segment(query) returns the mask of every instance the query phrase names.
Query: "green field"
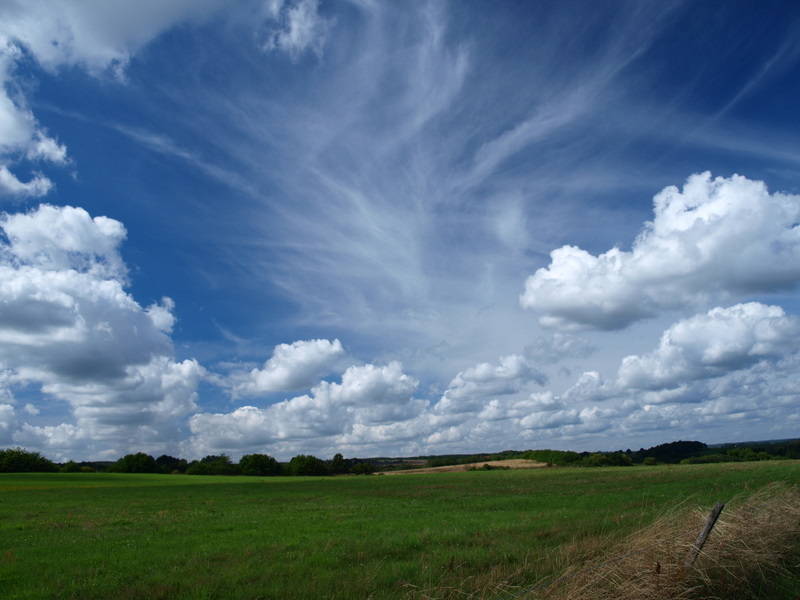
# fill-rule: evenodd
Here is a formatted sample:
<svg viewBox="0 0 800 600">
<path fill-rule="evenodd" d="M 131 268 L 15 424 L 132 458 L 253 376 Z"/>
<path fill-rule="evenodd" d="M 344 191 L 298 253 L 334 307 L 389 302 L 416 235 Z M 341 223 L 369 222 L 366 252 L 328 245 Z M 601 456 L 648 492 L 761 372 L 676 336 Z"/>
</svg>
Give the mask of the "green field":
<svg viewBox="0 0 800 600">
<path fill-rule="evenodd" d="M 800 461 L 598 469 L 555 469 L 335 478 L 266 478 L 101 474 L 0 474 L 0 597 L 7 599 L 40 598 L 107 599 L 228 598 L 380 598 L 509 597 L 510 593 L 555 576 L 598 546 L 615 542 L 680 504 L 707 510 L 718 500 L 727 501 L 776 481 L 800 484 Z"/>
</svg>

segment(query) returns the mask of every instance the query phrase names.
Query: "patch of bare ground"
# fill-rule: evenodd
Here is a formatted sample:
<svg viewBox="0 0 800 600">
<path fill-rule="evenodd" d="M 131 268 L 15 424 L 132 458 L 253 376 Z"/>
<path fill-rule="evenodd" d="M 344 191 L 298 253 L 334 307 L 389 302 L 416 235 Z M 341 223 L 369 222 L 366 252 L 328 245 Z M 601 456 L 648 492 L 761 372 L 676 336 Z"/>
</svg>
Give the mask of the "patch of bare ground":
<svg viewBox="0 0 800 600">
<path fill-rule="evenodd" d="M 458 472 L 483 469 L 485 464 L 494 469 L 535 469 L 548 467 L 546 463 L 531 460 L 521 459 L 506 459 L 508 460 L 487 461 L 457 465 L 451 465 L 439 467 L 432 467 L 418 468 L 406 470 L 380 472 L 376 474 L 390 475 L 432 473 Z"/>
</svg>

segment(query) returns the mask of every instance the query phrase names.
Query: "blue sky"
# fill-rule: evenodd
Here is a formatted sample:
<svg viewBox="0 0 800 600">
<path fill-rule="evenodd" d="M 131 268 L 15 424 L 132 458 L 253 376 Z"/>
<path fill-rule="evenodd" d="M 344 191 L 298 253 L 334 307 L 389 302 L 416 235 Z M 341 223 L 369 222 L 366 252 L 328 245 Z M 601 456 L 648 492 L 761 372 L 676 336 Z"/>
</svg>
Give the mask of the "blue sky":
<svg viewBox="0 0 800 600">
<path fill-rule="evenodd" d="M 710 442 L 795 437 L 799 426 L 800 131 L 800 11 L 792 2 L 402 2 L 301 0 L 136 2 L 7 1 L 0 4 L 0 422 L 0 446 L 24 446 L 56 459 L 114 459 L 134 450 L 196 458 L 209 454 L 265 452 L 285 460 L 298 453 L 355 456 L 434 454 L 537 448 L 615 451 L 689 438 Z"/>
</svg>

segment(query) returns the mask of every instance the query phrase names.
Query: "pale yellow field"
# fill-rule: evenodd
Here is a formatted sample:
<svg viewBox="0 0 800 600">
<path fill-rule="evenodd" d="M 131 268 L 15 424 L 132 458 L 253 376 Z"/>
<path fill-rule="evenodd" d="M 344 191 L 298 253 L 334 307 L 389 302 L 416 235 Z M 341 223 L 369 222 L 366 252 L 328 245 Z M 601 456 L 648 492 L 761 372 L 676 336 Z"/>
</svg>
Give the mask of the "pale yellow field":
<svg viewBox="0 0 800 600">
<path fill-rule="evenodd" d="M 487 461 L 458 465 L 453 465 L 438 467 L 429 467 L 410 470 L 389 471 L 377 473 L 377 474 L 394 475 L 404 474 L 437 473 L 467 471 L 471 469 L 480 469 L 486 464 L 492 467 L 498 468 L 523 469 L 533 469 L 547 467 L 546 463 L 531 460 L 521 459 L 507 459 L 509 460 Z"/>
</svg>

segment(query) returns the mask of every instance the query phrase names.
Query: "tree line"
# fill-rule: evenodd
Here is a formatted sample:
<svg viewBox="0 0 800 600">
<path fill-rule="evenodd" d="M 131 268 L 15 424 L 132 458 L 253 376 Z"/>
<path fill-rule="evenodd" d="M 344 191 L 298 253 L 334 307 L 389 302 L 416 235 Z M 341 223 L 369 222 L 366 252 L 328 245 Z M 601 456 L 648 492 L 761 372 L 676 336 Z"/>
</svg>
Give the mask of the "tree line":
<svg viewBox="0 0 800 600">
<path fill-rule="evenodd" d="M 680 441 L 662 444 L 646 449 L 605 452 L 582 452 L 551 450 L 506 451 L 492 454 L 444 455 L 398 459 L 348 459 L 338 452 L 331 460 L 324 460 L 312 455 L 304 454 L 297 455 L 287 462 L 280 462 L 270 455 L 258 453 L 245 455 L 236 463 L 228 454 L 208 455 L 198 460 L 189 461 L 164 454 L 156 458 L 144 452 L 129 454 L 114 462 L 74 461 L 58 464 L 35 452 L 16 447 L 0 450 L 0 472 L 81 472 L 148 473 L 202 475 L 286 476 L 371 475 L 378 468 L 384 471 L 476 463 L 517 458 L 532 460 L 562 467 L 594 467 L 758 461 L 767 460 L 800 459 L 800 440 L 780 440 L 782 441 L 727 444 L 712 448 L 699 441 Z"/>
<path fill-rule="evenodd" d="M 767 460 L 800 459 L 800 440 L 785 440 L 769 442 L 757 442 L 737 444 L 726 444 L 712 449 L 707 444 L 697 441 L 679 441 L 661 444 L 645 449 L 634 450 L 630 449 L 607 452 L 579 452 L 544 449 L 519 451 L 511 450 L 489 454 L 467 455 L 441 455 L 421 458 L 425 459 L 424 467 L 434 467 L 469 464 L 512 459 L 526 459 L 561 467 L 595 467 L 673 464 L 693 464 L 719 462 L 737 462 Z M 407 464 L 398 464 L 397 468 L 402 469 L 413 468 Z"/>
<path fill-rule="evenodd" d="M 163 454 L 156 458 L 144 452 L 128 454 L 114 462 L 85 461 L 81 462 L 69 461 L 63 464 L 57 464 L 38 453 L 20 448 L 10 448 L 0 451 L 0 472 L 69 472 L 145 473 L 160 474 L 216 475 L 270 476 L 315 476 L 351 474 L 355 475 L 370 474 L 376 470 L 370 462 L 357 459 L 347 459 L 339 452 L 331 460 L 323 460 L 315 456 L 303 454 L 294 457 L 284 464 L 270 455 L 257 453 L 245 455 L 236 463 L 228 454 L 211 455 L 192 461 Z"/>
</svg>

